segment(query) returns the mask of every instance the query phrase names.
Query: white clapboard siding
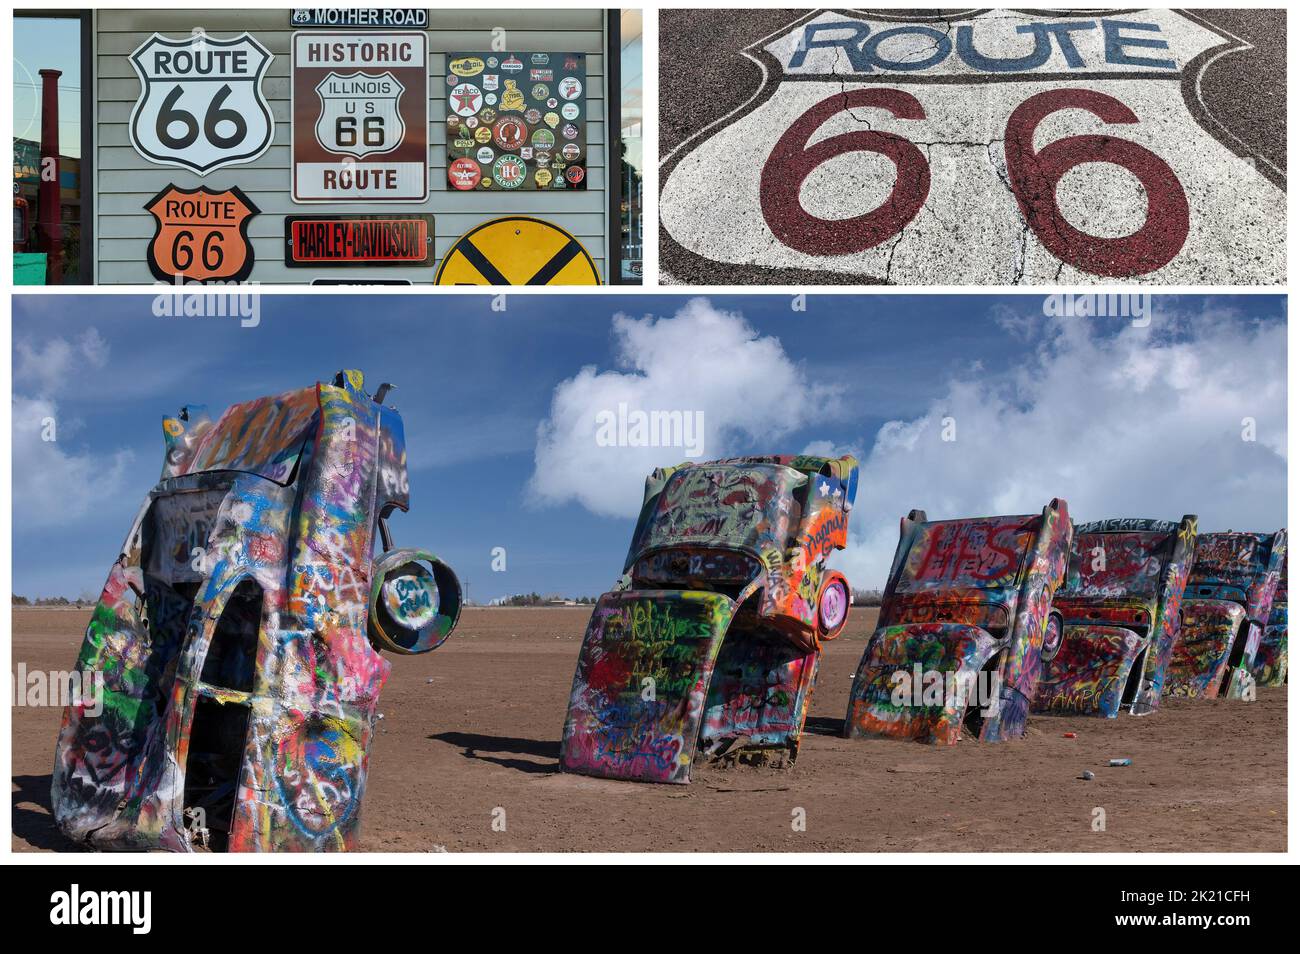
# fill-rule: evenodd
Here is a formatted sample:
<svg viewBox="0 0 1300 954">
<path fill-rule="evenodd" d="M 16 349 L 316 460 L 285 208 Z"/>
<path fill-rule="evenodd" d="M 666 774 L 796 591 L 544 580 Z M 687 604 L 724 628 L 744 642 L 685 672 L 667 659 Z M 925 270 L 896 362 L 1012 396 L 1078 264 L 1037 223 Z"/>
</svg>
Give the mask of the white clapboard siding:
<svg viewBox="0 0 1300 954">
<path fill-rule="evenodd" d="M 607 185 L 611 175 L 607 104 L 605 12 L 599 9 L 539 9 L 430 11 L 429 199 L 423 203 L 296 203 L 291 200 L 290 53 L 292 36 L 287 8 L 268 10 L 99 10 L 95 14 L 96 147 L 95 151 L 96 277 L 99 283 L 154 283 L 144 256 L 156 226 L 144 205 L 170 183 L 186 189 L 202 185 L 215 190 L 238 186 L 261 211 L 248 226 L 257 262 L 250 280 L 263 284 L 308 282 L 313 278 L 400 278 L 429 283 L 435 268 L 381 268 L 289 269 L 283 265 L 283 223 L 285 215 L 425 212 L 435 214 L 435 246 L 439 259 L 460 235 L 487 220 L 512 213 L 541 217 L 573 233 L 584 245 L 605 277 L 609 230 Z M 586 191 L 510 192 L 457 192 L 446 187 L 446 65 L 448 52 L 489 50 L 496 28 L 504 28 L 509 51 L 586 53 L 588 175 Z M 274 56 L 262 85 L 276 123 L 272 146 L 254 162 L 228 167 L 202 177 L 179 167 L 159 165 L 146 160 L 131 147 L 127 127 L 140 85 L 127 57 L 154 33 L 180 37 L 199 27 L 218 39 L 251 32 Z"/>
</svg>

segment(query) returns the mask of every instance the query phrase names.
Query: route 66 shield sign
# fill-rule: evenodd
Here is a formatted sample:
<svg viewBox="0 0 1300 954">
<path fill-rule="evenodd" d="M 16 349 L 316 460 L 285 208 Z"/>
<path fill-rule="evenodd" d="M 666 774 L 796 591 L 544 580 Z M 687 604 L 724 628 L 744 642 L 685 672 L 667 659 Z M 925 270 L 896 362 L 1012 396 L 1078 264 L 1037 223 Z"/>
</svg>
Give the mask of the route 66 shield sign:
<svg viewBox="0 0 1300 954">
<path fill-rule="evenodd" d="M 398 106 L 404 87 L 389 71 L 376 76 L 362 72 L 345 75 L 332 72 L 317 85 L 316 90 L 321 102 L 320 114 L 315 127 L 317 140 L 327 151 L 362 158 L 368 155 L 386 153 L 396 148 L 405 136 L 405 125 Z"/>
<path fill-rule="evenodd" d="M 129 120 L 129 138 L 138 153 L 152 162 L 186 168 L 201 176 L 223 167 L 250 162 L 264 153 L 272 141 L 275 124 L 261 85 L 273 55 L 248 33 L 224 40 L 200 33 L 176 39 L 153 33 L 129 58 L 142 86 Z"/>
<path fill-rule="evenodd" d="M 742 52 L 762 69 L 763 87 L 728 115 L 703 127 L 664 156 L 661 166 L 662 255 L 670 274 L 674 261 L 720 282 L 826 282 L 993 285 L 1110 283 L 1118 280 L 1170 284 L 1279 284 L 1286 274 L 1286 174 L 1217 122 L 1201 94 L 1201 78 L 1214 62 L 1251 46 L 1187 11 L 1151 9 L 1080 14 L 983 12 L 918 14 L 889 11 L 810 10 Z M 727 170 L 729 188 L 717 189 L 719 170 Z"/>
<path fill-rule="evenodd" d="M 296 202 L 423 202 L 428 194 L 429 72 L 426 32 L 339 32 L 298 30 L 292 37 L 291 88 L 292 136 L 292 199 Z"/>
<path fill-rule="evenodd" d="M 249 220 L 261 210 L 237 187 L 218 192 L 202 187 L 187 190 L 170 183 L 144 206 L 156 219 L 157 230 L 147 249 L 147 260 L 151 272 L 160 282 L 192 284 L 241 282 L 249 277 L 254 265 L 253 248 L 247 233 Z"/>
</svg>

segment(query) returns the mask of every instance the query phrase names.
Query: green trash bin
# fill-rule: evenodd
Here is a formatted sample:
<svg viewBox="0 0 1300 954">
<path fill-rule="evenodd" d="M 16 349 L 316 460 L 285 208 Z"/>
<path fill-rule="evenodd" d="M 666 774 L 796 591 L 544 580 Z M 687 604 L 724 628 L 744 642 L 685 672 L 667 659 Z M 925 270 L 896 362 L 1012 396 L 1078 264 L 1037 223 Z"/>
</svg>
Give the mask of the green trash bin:
<svg viewBox="0 0 1300 954">
<path fill-rule="evenodd" d="M 45 285 L 47 272 L 47 253 L 14 253 L 14 285 Z"/>
</svg>

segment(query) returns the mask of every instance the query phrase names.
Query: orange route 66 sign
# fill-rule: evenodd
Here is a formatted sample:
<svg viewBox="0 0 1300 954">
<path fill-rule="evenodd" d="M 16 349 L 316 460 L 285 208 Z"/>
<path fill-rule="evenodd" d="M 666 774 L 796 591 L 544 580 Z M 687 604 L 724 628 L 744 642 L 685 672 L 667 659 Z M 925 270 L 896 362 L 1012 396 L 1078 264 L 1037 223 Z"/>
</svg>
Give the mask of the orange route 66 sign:
<svg viewBox="0 0 1300 954">
<path fill-rule="evenodd" d="M 186 190 L 170 184 L 144 205 L 157 221 L 157 231 L 146 249 L 150 271 L 161 282 L 191 284 L 239 282 L 248 278 L 254 266 L 254 251 L 247 234 L 249 221 L 261 210 L 237 187 L 218 192 L 204 187 Z"/>
</svg>

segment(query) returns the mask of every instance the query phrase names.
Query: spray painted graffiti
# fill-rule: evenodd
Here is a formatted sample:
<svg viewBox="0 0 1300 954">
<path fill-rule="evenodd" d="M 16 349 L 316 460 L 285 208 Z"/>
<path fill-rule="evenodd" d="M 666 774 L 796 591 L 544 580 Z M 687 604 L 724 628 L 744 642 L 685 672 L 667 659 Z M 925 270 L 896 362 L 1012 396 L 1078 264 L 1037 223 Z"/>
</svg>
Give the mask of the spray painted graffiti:
<svg viewBox="0 0 1300 954">
<path fill-rule="evenodd" d="M 1279 581 L 1274 597 L 1266 628 L 1251 671 L 1259 687 L 1279 687 L 1285 684 L 1287 676 L 1287 558 L 1283 556 Z"/>
<path fill-rule="evenodd" d="M 883 599 L 878 627 L 868 643 L 852 684 L 844 731 L 847 737 L 886 736 L 955 745 L 965 727 L 983 741 L 999 741 L 1021 737 L 1040 681 L 1042 653 L 1053 597 L 1064 576 L 1073 531 L 1065 500 L 1053 500 L 1039 516 L 1014 516 L 930 522 L 923 511 L 913 511 L 901 521 L 900 538 Z M 917 670 L 962 688 L 957 692 L 899 692 Z M 973 705 L 967 688 L 987 684 L 995 694 L 988 704 Z"/>
<path fill-rule="evenodd" d="M 856 490 L 857 462 L 853 457 L 772 456 L 743 458 L 658 469 L 647 478 L 644 502 L 619 583 L 598 601 L 582 644 L 565 724 L 561 762 L 563 770 L 613 778 L 686 784 L 697 752 L 714 759 L 794 761 L 816 676 L 820 644 L 839 635 L 847 620 L 851 592 L 843 575 L 825 567 L 827 556 L 846 545 L 848 520 Z"/>
<path fill-rule="evenodd" d="M 1181 635 L 1175 644 L 1165 691 L 1173 695 L 1207 698 L 1241 698 L 1252 693 L 1256 684 L 1255 667 L 1286 556 L 1287 532 L 1281 529 L 1275 533 L 1225 532 L 1199 536 L 1183 605 Z"/>
<path fill-rule="evenodd" d="M 1033 707 L 1033 712 L 1094 715 L 1113 719 L 1123 709 L 1140 716 L 1157 709 L 1178 633 L 1182 600 L 1196 541 L 1196 516 L 1186 514 L 1180 522 L 1136 519 L 1111 519 L 1076 526 L 1066 580 L 1052 603 L 1063 623 L 1060 644 L 1045 648 L 1043 680 Z"/>
<path fill-rule="evenodd" d="M 112 569 L 87 631 L 78 663 L 105 675 L 104 711 L 97 718 L 80 702 L 66 708 L 56 751 L 52 798 L 56 821 L 68 836 L 97 848 L 335 851 L 355 847 L 378 697 L 391 665 L 378 651 L 427 652 L 447 638 L 460 615 L 461 590 L 453 572 L 428 551 L 393 548 L 386 520 L 394 510 L 408 510 L 405 441 L 398 412 L 383 404 L 387 384 L 372 399 L 358 371 L 343 371 L 329 383 L 232 406 L 215 423 L 195 405 L 164 421 L 165 457 L 161 480 L 150 492 Z M 371 559 L 377 532 L 384 551 Z"/>
</svg>

